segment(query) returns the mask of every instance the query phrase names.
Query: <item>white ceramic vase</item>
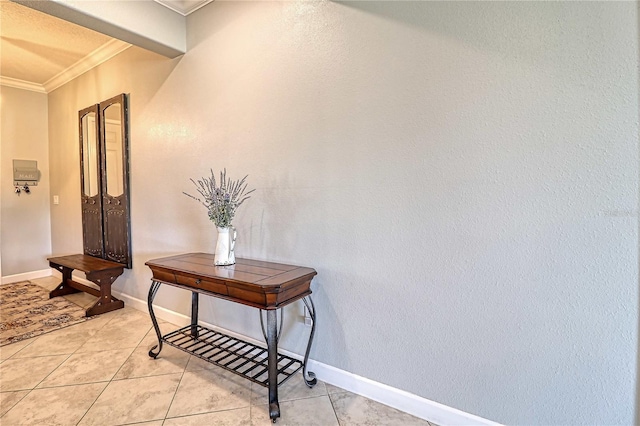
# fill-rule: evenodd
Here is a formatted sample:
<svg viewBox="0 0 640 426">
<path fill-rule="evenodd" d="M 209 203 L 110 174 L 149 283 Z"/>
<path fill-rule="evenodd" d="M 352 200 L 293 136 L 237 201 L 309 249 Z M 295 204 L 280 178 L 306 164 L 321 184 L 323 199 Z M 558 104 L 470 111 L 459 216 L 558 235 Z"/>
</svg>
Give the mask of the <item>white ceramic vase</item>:
<svg viewBox="0 0 640 426">
<path fill-rule="evenodd" d="M 234 250 L 237 233 L 235 228 L 231 227 L 216 227 L 217 231 L 217 239 L 214 257 L 214 265 L 231 265 L 235 264 L 235 257 Z"/>
</svg>

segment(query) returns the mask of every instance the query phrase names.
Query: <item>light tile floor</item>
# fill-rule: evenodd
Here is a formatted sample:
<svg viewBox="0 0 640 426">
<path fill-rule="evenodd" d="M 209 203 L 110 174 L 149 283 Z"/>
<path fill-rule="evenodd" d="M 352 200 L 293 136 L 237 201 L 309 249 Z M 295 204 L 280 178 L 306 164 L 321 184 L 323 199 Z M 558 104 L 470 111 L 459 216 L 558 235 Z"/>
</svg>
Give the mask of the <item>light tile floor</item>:
<svg viewBox="0 0 640 426">
<path fill-rule="evenodd" d="M 25 425 L 145 425 L 150 426 L 271 425 L 268 413 L 266 389 L 172 347 L 165 346 L 159 358 L 153 361 L 147 353 L 157 340 L 148 314 L 127 307 L 84 322 L 31 339 L 0 348 L 0 422 L 2 426 Z M 323 382 L 310 389 L 304 383 L 301 377 L 294 377 L 279 388 L 281 415 L 277 425 L 416 425 L 432 426 L 428 422 Z M 91 305 L 94 299 L 84 294 L 66 296 L 82 306 Z M 33 281 L 50 290 L 58 283 L 53 277 Z M 162 323 L 161 328 L 168 330 L 173 328 L 172 324 Z"/>
</svg>

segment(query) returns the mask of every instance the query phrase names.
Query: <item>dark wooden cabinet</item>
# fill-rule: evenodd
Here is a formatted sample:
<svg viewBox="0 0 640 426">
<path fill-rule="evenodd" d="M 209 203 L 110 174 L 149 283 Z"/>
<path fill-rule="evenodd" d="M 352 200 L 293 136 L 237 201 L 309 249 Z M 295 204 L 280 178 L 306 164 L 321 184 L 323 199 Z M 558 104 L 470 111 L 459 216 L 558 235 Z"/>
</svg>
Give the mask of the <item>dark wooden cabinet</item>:
<svg viewBox="0 0 640 426">
<path fill-rule="evenodd" d="M 129 269 L 132 265 L 129 196 L 129 171 L 128 102 L 125 93 L 79 111 L 81 176 L 81 189 L 84 254 L 101 258 L 122 264 Z"/>
</svg>

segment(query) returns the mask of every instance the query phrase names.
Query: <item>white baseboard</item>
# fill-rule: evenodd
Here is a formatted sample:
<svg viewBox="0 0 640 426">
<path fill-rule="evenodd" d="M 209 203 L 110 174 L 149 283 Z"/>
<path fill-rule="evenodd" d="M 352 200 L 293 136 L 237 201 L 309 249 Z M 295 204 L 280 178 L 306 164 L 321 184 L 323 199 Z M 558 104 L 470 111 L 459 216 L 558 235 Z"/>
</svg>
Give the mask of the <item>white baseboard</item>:
<svg viewBox="0 0 640 426">
<path fill-rule="evenodd" d="M 314 360 L 309 359 L 309 370 L 314 372 L 319 379 L 325 382 L 410 414 L 416 417 L 441 425 L 456 425 L 460 426 L 475 425 L 499 426 L 500 424 L 410 393 L 369 379 Z"/>
<path fill-rule="evenodd" d="M 407 413 L 419 418 L 441 425 L 454 425 L 461 426 L 474 425 L 499 426 L 500 424 L 427 399 L 410 393 L 337 368 L 314 360 L 309 359 L 309 371 L 314 372 L 318 380 L 344 389 Z M 154 314 L 158 318 L 179 326 L 187 326 L 190 322 L 190 317 L 158 306 L 154 306 Z M 144 312 L 148 312 L 147 301 L 136 298 L 121 292 L 113 291 L 114 296 L 124 301 L 125 305 Z M 201 325 L 241 339 L 251 343 L 264 346 L 263 342 L 205 322 L 200 321 Z M 303 356 L 281 349 L 282 354 L 301 360 Z M 91 284 L 90 282 L 81 278 L 74 278 L 86 284 Z"/>
<path fill-rule="evenodd" d="M 52 275 L 51 269 L 47 268 L 42 270 L 28 272 L 14 275 L 4 276 L 1 279 L 1 284 L 7 284 L 12 283 L 34 279 L 40 278 L 47 277 Z"/>
<path fill-rule="evenodd" d="M 309 359 L 309 370 L 314 372 L 319 380 L 339 387 L 426 420 L 442 425 L 486 425 L 497 426 L 497 423 L 415 395 L 410 393 L 354 374 L 320 362 Z M 158 306 L 154 306 L 154 313 L 156 317 L 179 326 L 187 326 L 190 322 L 190 317 Z M 147 302 L 130 296 L 124 293 L 114 292 L 114 295 L 124 301 L 128 306 L 141 311 L 148 312 Z M 204 326 L 258 345 L 265 345 L 263 342 L 205 322 L 200 322 Z M 302 359 L 301 355 L 282 350 L 285 355 L 298 359 Z"/>
</svg>

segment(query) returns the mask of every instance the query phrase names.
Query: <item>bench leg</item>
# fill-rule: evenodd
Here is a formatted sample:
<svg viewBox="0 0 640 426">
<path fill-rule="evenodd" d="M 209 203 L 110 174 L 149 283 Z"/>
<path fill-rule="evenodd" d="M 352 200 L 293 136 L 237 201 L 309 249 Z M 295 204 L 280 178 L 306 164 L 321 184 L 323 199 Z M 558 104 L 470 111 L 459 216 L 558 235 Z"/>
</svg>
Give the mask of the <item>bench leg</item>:
<svg viewBox="0 0 640 426">
<path fill-rule="evenodd" d="M 124 302 L 112 296 L 111 291 L 111 286 L 116 279 L 122 274 L 122 270 L 118 273 L 108 272 L 87 273 L 87 279 L 88 279 L 100 287 L 100 294 L 98 300 L 86 312 L 86 316 L 91 316 L 100 314 L 123 308 L 124 306 Z"/>
<path fill-rule="evenodd" d="M 72 278 L 72 273 L 73 269 L 63 266 L 55 264 L 50 264 L 50 267 L 54 268 L 62 273 L 62 280 L 60 284 L 48 294 L 50 299 L 55 297 L 62 296 L 79 292 L 80 291 L 68 285 L 68 283 Z"/>
</svg>

